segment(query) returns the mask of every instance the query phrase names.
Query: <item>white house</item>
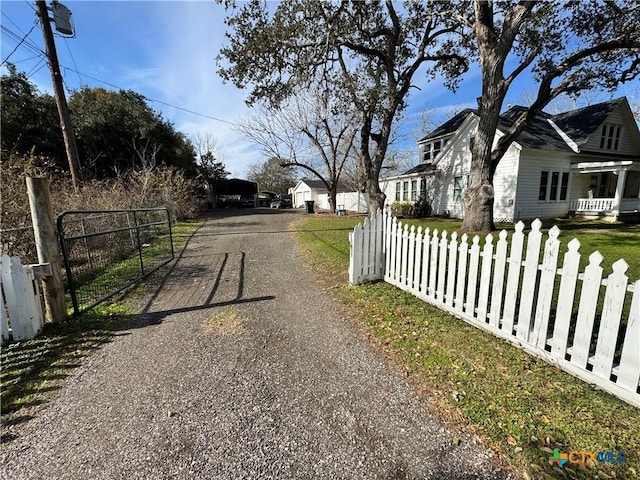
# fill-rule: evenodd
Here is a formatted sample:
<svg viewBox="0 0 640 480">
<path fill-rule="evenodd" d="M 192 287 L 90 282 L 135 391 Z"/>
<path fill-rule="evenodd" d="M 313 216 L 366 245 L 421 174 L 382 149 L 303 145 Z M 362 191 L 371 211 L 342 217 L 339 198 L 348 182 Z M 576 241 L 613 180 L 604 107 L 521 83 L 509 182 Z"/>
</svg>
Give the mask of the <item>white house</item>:
<svg viewBox="0 0 640 480">
<path fill-rule="evenodd" d="M 292 197 L 292 203 L 295 208 L 305 207 L 305 201 L 313 200 L 317 208 L 329 210 L 329 205 L 328 194 L 326 186 L 322 181 L 318 180 L 302 179 L 292 188 L 288 190 Z M 336 202 L 336 209 L 361 213 L 366 213 L 368 210 L 368 196 L 360 192 L 354 192 L 353 189 L 342 182 L 338 182 L 338 186 Z"/>
<path fill-rule="evenodd" d="M 640 133 L 626 98 L 621 98 L 556 115 L 540 114 L 519 136 L 509 148 L 499 164 L 494 176 L 494 220 L 511 222 L 521 219 L 561 217 L 570 214 L 618 218 L 628 216 L 640 219 Z M 381 180 L 381 187 L 387 196 L 387 202 L 402 201 L 414 202 L 422 193 L 431 199 L 434 213 L 460 218 L 464 215 L 461 197 L 468 180 L 471 158 L 470 150 L 477 128 L 479 118 L 475 110 L 467 109 L 441 125 L 418 142 L 422 162 L 401 175 Z M 496 141 L 509 128 L 525 107 L 513 107 L 501 116 Z"/>
<path fill-rule="evenodd" d="M 292 196 L 292 201 L 294 208 L 305 207 L 305 201 L 314 201 L 318 205 L 319 196 L 327 193 L 327 187 L 321 180 L 301 179 L 289 192 Z M 339 181 L 338 191 L 349 191 L 348 187 L 340 182 Z"/>
</svg>

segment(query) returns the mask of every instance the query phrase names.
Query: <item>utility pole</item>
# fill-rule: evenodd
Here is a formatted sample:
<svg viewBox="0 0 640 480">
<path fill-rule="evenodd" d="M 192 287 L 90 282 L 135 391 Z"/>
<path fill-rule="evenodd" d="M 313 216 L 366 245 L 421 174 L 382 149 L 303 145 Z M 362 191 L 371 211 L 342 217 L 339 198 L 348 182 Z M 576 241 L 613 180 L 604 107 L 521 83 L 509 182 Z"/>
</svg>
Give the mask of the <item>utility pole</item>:
<svg viewBox="0 0 640 480">
<path fill-rule="evenodd" d="M 49 13 L 46 4 L 44 0 L 36 1 L 45 44 L 45 48 L 52 79 L 55 98 L 59 114 L 59 118 L 74 190 L 79 192 L 79 175 L 80 171 L 79 156 L 75 139 L 74 132 L 63 87 L 62 77 L 60 71 L 52 29 L 51 29 Z"/>
</svg>

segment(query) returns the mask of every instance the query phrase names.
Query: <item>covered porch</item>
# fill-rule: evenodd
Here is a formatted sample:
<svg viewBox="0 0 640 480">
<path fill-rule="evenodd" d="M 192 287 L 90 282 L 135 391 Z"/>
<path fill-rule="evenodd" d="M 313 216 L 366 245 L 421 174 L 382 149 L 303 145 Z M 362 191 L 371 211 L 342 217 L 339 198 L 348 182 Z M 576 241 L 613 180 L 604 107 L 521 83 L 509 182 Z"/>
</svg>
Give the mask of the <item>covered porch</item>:
<svg viewBox="0 0 640 480">
<path fill-rule="evenodd" d="M 572 191 L 579 194 L 571 200 L 569 208 L 570 213 L 581 216 L 607 217 L 616 220 L 626 216 L 640 216 L 640 162 L 633 160 L 628 160 L 584 162 L 573 164 L 571 168 L 577 187 Z"/>
</svg>

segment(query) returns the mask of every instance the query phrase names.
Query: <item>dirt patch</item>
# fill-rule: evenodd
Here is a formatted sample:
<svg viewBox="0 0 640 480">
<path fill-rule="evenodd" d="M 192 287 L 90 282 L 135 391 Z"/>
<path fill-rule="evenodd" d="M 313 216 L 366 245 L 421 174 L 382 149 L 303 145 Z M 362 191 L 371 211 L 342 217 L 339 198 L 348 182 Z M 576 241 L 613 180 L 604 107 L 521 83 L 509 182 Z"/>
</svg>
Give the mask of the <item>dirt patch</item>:
<svg viewBox="0 0 640 480">
<path fill-rule="evenodd" d="M 226 308 L 221 311 L 209 317 L 203 321 L 202 326 L 204 332 L 208 334 L 227 335 L 235 335 L 243 333 L 245 331 L 244 320 L 239 316 L 234 308 Z"/>
</svg>

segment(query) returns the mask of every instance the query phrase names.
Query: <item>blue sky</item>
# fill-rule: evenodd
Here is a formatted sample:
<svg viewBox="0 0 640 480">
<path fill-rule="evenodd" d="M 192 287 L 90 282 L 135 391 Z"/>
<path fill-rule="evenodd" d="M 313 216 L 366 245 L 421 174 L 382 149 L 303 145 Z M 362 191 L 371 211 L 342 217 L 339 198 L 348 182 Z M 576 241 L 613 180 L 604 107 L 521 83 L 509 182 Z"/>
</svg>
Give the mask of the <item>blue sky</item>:
<svg viewBox="0 0 640 480">
<path fill-rule="evenodd" d="M 221 158 L 234 176 L 243 176 L 248 166 L 266 160 L 260 148 L 247 142 L 230 124 L 248 114 L 249 110 L 244 103 L 245 93 L 230 85 L 223 84 L 217 73 L 215 58 L 224 43 L 224 8 L 213 0 L 185 1 L 81 1 L 67 0 L 62 2 L 72 11 L 76 32 L 75 38 L 56 37 L 56 45 L 66 88 L 72 90 L 85 86 L 131 89 L 162 103 L 150 101 L 150 105 L 175 125 L 178 130 L 188 135 L 209 134 L 217 139 Z M 429 84 L 418 79 L 421 89 L 412 92 L 402 129 L 406 134 L 404 142 L 397 147 L 402 150 L 413 151 L 414 139 L 422 134 L 421 112 L 428 108 L 436 111 L 428 117 L 431 121 L 440 120 L 465 107 L 475 107 L 480 88 L 478 70 L 473 68 L 466 76 L 458 92 L 454 94 L 435 82 Z M 36 21 L 34 0 L 3 0 L 0 4 L 2 28 L 1 57 L 4 61 L 19 42 L 5 31 L 7 29 L 22 39 Z M 24 44 L 29 43 L 44 50 L 41 30 L 37 24 L 24 43 L 8 59 L 26 73 L 41 91 L 51 92 L 51 78 L 44 60 Z M 533 88 L 530 79 L 526 78 L 516 85 L 506 103 L 523 103 L 523 97 Z M 624 87 L 614 97 L 630 93 L 631 87 Z M 613 97 L 608 94 L 599 96 L 594 100 L 603 101 Z M 202 114 L 197 115 L 172 107 L 167 104 Z"/>
</svg>

